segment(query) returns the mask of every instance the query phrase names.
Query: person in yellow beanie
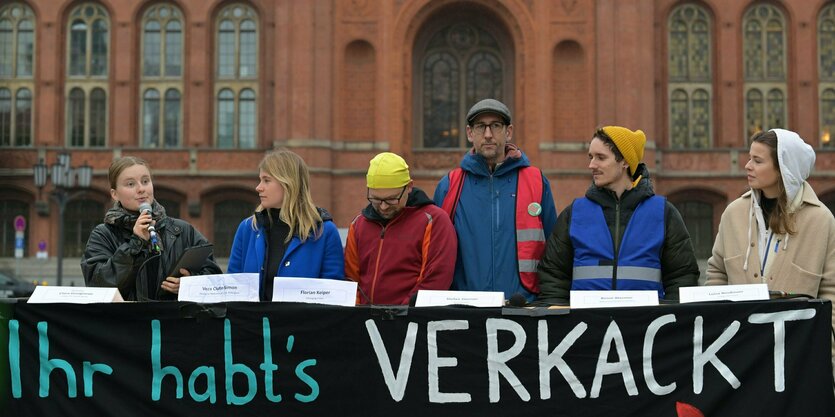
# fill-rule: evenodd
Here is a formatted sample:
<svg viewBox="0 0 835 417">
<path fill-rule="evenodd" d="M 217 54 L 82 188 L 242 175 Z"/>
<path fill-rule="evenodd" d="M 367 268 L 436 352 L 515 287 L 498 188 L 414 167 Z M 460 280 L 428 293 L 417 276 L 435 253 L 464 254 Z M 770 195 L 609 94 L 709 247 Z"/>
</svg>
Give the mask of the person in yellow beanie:
<svg viewBox="0 0 835 417">
<path fill-rule="evenodd" d="M 554 231 L 548 239 L 544 256 L 538 270 L 541 289 L 538 304 L 564 304 L 570 301 L 570 291 L 585 290 L 657 290 L 660 299 L 677 299 L 680 287 L 697 285 L 699 270 L 690 237 L 680 214 L 670 202 L 654 193 L 646 166 L 642 161 L 647 137 L 641 130 L 633 131 L 621 126 L 607 126 L 597 130 L 591 140 L 588 153 L 592 182 L 584 197 L 577 199 L 559 215 Z"/>
<path fill-rule="evenodd" d="M 386 152 L 377 155 L 370 161 L 367 176 L 367 199 L 369 203 L 352 222 L 349 228 L 345 250 L 345 271 L 348 278 L 358 282 L 358 304 L 408 304 L 419 289 L 448 290 L 451 284 L 456 258 L 457 238 L 449 217 L 421 190 L 414 186 L 407 163 L 397 154 Z"/>
</svg>

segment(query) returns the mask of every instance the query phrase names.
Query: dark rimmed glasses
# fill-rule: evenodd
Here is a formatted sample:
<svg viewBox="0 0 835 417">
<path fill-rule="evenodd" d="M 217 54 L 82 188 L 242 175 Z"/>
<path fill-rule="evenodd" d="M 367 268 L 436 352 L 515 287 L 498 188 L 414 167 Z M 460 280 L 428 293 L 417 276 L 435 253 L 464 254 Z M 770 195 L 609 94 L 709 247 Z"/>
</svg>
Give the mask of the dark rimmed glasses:
<svg viewBox="0 0 835 417">
<path fill-rule="evenodd" d="M 477 123 L 472 126 L 472 131 L 473 130 L 475 134 L 482 135 L 485 133 L 487 127 L 489 127 L 492 133 L 494 133 L 502 131 L 506 125 L 506 124 L 500 121 L 495 121 L 489 124 Z"/>
<path fill-rule="evenodd" d="M 385 203 L 390 206 L 393 206 L 398 204 L 402 198 L 409 184 L 403 187 L 400 194 L 395 198 L 380 199 L 371 197 L 367 195 L 367 200 L 373 205 L 379 205 Z"/>
</svg>

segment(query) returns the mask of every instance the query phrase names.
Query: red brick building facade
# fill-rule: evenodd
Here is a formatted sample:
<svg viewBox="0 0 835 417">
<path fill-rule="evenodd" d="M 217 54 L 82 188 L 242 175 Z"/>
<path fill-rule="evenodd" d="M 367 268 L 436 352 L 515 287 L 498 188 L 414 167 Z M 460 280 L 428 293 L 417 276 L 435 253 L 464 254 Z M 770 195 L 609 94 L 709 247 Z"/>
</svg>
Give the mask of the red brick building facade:
<svg viewBox="0 0 835 417">
<path fill-rule="evenodd" d="M 749 1 L 745 0 L 676 1 L 672 0 L 401 0 L 103 1 L 17 0 L 0 2 L 0 178 L 1 256 L 12 256 L 14 234 L 10 218 L 19 213 L 28 219 L 26 255 L 34 255 L 39 241 L 57 242 L 57 207 L 44 208 L 52 184 L 40 191 L 33 183 L 33 167 L 40 160 L 51 165 L 59 152 L 71 152 L 73 165 L 90 164 L 94 173 L 91 188 L 66 205 L 66 256 L 79 256 L 89 232 L 111 203 L 105 171 L 114 157 L 135 154 L 151 162 L 156 195 L 173 215 L 191 222 L 217 245 L 216 256 L 226 256 L 235 226 L 256 206 L 257 163 L 266 150 L 283 145 L 302 155 L 312 170 L 314 201 L 333 212 L 338 226 L 345 228 L 366 202 L 364 176 L 368 161 L 381 150 L 399 153 L 409 162 L 418 185 L 431 193 L 439 178 L 457 164 L 466 146 L 463 115 L 475 100 L 492 95 L 508 103 L 514 115 L 514 139 L 551 180 L 559 210 L 588 187 L 586 146 L 596 126 L 615 124 L 645 131 L 650 141 L 645 157 L 657 191 L 681 207 L 700 256 L 707 257 L 724 207 L 746 189 L 747 137 L 756 130 L 782 126 L 796 131 L 820 152 L 811 182 L 824 201 L 835 201 L 835 157 L 827 146 L 835 122 L 835 3 L 822 0 Z"/>
</svg>

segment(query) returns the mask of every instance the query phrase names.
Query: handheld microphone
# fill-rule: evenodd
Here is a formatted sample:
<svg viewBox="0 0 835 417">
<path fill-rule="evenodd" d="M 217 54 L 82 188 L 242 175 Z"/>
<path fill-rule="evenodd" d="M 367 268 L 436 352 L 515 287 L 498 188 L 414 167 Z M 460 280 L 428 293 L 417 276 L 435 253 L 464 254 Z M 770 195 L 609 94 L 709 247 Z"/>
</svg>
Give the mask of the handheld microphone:
<svg viewBox="0 0 835 417">
<path fill-rule="evenodd" d="M 153 252 L 159 253 L 161 250 L 157 233 L 153 224 L 149 224 L 148 230 L 150 235 L 150 240 Z M 144 212 L 152 213 L 152 205 L 146 202 L 139 205 L 139 209 L 140 213 L 146 213 Z"/>
</svg>

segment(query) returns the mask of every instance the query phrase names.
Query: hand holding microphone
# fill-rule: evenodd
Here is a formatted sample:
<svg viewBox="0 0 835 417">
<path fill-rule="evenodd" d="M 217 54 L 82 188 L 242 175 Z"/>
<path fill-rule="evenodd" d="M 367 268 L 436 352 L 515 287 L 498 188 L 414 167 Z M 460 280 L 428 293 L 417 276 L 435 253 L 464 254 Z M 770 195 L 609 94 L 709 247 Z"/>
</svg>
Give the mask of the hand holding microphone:
<svg viewBox="0 0 835 417">
<path fill-rule="evenodd" d="M 141 237 L 145 240 L 149 240 L 151 242 L 152 250 L 157 253 L 159 253 L 161 249 L 159 243 L 158 235 L 157 235 L 152 217 L 152 205 L 146 202 L 139 206 L 140 215 L 134 227 L 134 233 Z"/>
</svg>

